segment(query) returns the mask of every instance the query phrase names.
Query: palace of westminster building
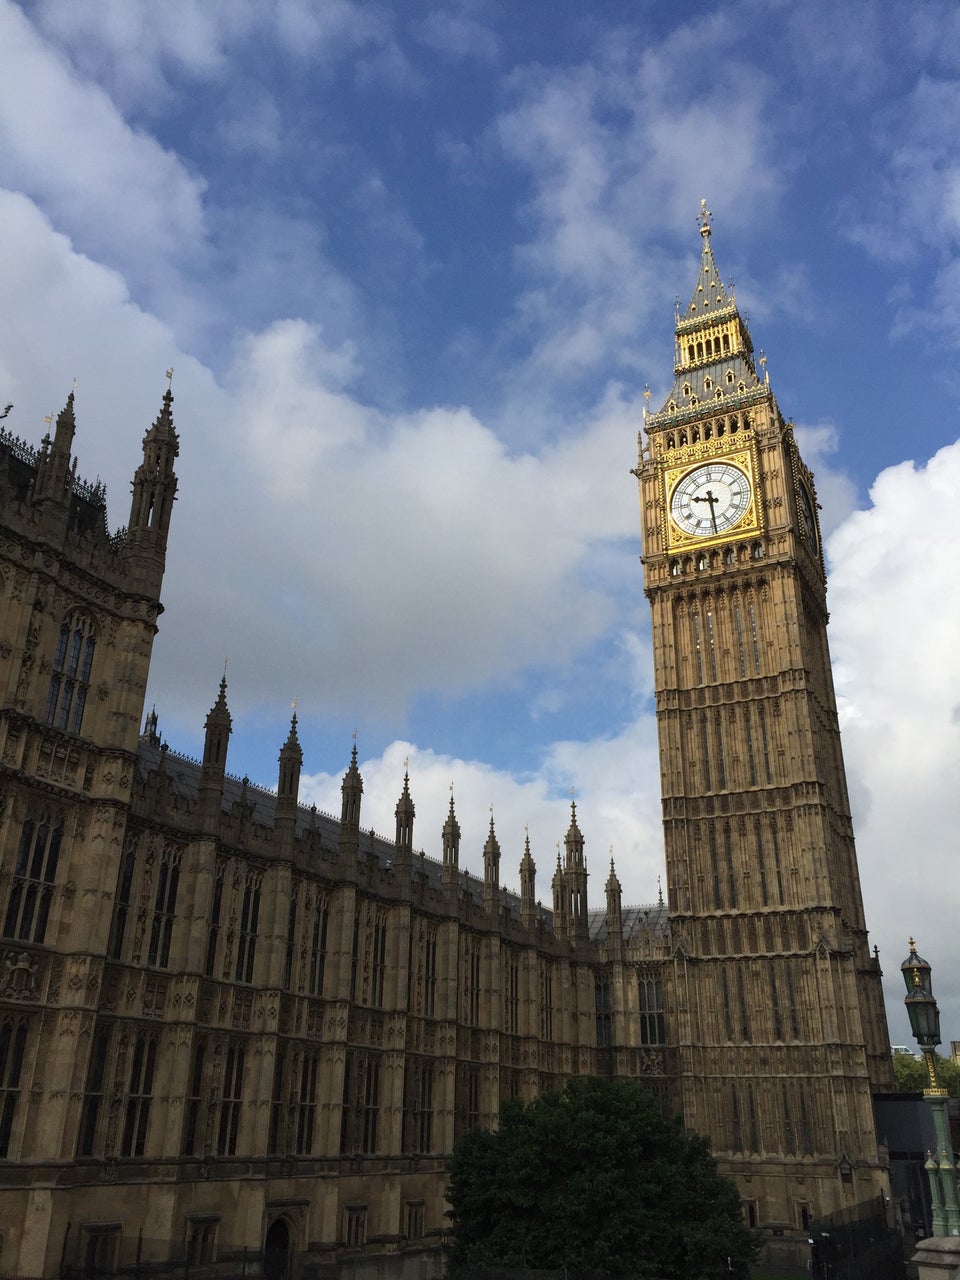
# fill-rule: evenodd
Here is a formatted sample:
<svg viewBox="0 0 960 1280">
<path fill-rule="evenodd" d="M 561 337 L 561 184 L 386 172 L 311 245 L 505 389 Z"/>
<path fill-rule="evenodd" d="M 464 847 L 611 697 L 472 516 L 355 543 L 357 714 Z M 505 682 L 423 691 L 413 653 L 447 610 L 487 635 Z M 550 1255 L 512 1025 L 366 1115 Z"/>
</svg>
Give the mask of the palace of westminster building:
<svg viewBox="0 0 960 1280">
<path fill-rule="evenodd" d="M 491 818 L 480 881 L 458 868 L 460 833 L 452 799 L 433 860 L 414 850 L 414 802 L 405 776 L 392 841 L 364 831 L 356 748 L 343 778 L 340 820 L 300 806 L 296 716 L 281 751 L 275 793 L 227 773 L 231 722 L 224 681 L 207 718 L 202 762 L 168 751 L 144 705 L 175 493 L 178 447 L 170 390 L 144 439 L 127 528 L 109 532 L 104 491 L 77 478 L 73 393 L 39 447 L 0 430 L 0 1273 L 44 1277 L 60 1271 L 209 1266 L 262 1252 L 270 1276 L 366 1259 L 387 1275 L 439 1275 L 446 1159 L 465 1129 L 494 1125 L 504 1100 L 532 1097 L 584 1072 L 642 1080 L 710 1142 L 722 1169 L 737 1179 L 747 1220 L 774 1236 L 805 1235 L 811 1219 L 883 1197 L 889 1179 L 871 1097 L 893 1087 L 878 961 L 868 948 L 826 636 L 825 578 L 813 481 L 713 259 L 709 218 L 703 213 L 701 267 L 690 305 L 677 316 L 675 381 L 664 405 L 644 418 L 638 460 L 645 591 L 651 606 L 666 862 L 666 902 L 626 909 L 612 864 L 602 903 L 588 906 L 584 842 L 575 805 L 552 881 L 552 910 L 538 905 L 529 844 L 521 862 L 519 897 L 500 887 L 500 850 Z"/>
</svg>

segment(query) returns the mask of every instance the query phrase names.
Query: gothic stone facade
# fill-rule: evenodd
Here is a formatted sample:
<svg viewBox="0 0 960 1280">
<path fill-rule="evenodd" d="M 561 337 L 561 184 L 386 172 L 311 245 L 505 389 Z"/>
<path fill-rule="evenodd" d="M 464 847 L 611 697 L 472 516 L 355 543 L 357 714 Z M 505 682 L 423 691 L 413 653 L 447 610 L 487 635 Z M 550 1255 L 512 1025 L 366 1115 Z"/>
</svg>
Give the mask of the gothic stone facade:
<svg viewBox="0 0 960 1280">
<path fill-rule="evenodd" d="M 701 275 L 690 309 L 678 322 L 677 387 L 642 432 L 639 467 L 647 591 L 653 610 L 669 903 L 624 909 L 612 865 L 602 910 L 588 910 L 584 843 L 575 807 L 552 881 L 552 911 L 538 906 L 530 846 L 521 853 L 519 898 L 500 887 L 500 846 L 491 820 L 480 881 L 459 868 L 460 832 L 452 801 L 435 860 L 414 851 L 414 802 L 405 776 L 392 841 L 363 830 L 356 750 L 344 777 L 339 821 L 297 803 L 301 757 L 294 716 L 272 793 L 226 772 L 231 724 L 224 683 L 207 719 L 202 762 L 167 749 L 152 713 L 140 732 L 176 479 L 171 392 L 144 438 L 127 529 L 109 534 L 103 491 L 76 478 L 73 395 L 39 448 L 0 432 L 0 1271 L 46 1277 L 65 1264 L 103 1270 L 141 1265 L 215 1266 L 262 1254 L 266 1271 L 390 1258 L 396 1274 L 439 1268 L 445 1158 L 466 1128 L 494 1124 L 505 1099 L 532 1098 L 579 1072 L 641 1078 L 710 1138 L 723 1166 L 739 1179 L 749 1221 L 800 1237 L 809 1217 L 877 1197 L 886 1184 L 872 1117 L 870 1093 L 891 1083 L 877 963 L 867 949 L 825 638 L 824 582 L 812 482 L 765 380 L 756 375 L 748 333 L 716 273 L 705 218 Z"/>
</svg>

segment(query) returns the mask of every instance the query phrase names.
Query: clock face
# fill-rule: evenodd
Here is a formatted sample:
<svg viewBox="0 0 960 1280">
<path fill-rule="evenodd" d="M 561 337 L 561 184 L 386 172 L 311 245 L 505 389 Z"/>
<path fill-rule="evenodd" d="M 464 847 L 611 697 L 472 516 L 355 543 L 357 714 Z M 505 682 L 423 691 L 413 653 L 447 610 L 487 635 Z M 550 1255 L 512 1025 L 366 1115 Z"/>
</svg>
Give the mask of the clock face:
<svg viewBox="0 0 960 1280">
<path fill-rule="evenodd" d="M 801 482 L 799 486 L 800 503 L 803 520 L 803 530 L 804 538 L 813 555 L 817 555 L 819 550 L 818 546 L 817 529 L 813 500 L 805 484 Z"/>
<path fill-rule="evenodd" d="M 716 461 L 695 468 L 684 476 L 673 491 L 670 503 L 671 516 L 678 527 L 691 536 L 707 538 L 721 534 L 733 528 L 741 519 L 749 507 L 751 496 L 750 482 L 744 471 L 728 462 Z"/>
</svg>

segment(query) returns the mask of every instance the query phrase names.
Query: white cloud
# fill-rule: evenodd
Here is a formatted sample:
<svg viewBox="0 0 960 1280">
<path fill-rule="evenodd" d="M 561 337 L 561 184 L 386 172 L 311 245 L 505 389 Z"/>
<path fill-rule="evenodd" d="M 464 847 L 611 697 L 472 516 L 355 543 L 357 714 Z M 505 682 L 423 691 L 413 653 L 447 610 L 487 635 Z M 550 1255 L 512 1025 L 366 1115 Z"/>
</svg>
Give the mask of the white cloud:
<svg viewBox="0 0 960 1280">
<path fill-rule="evenodd" d="M 911 933 L 935 968 L 945 1027 L 960 1027 L 960 982 L 953 966 L 960 886 L 955 867 L 955 834 L 960 827 L 960 674 L 955 657 L 960 629 L 960 442 L 941 450 L 924 466 L 907 462 L 882 472 L 871 490 L 872 508 L 852 514 L 830 538 L 832 625 L 831 636 L 846 761 L 857 823 L 857 838 L 868 926 L 882 949 L 892 1007 L 903 1022 L 898 966 Z"/>
<path fill-rule="evenodd" d="M 433 8 L 424 20 L 414 23 L 414 35 L 426 46 L 454 60 L 476 59 L 483 61 L 495 61 L 499 53 L 500 43 L 497 34 L 469 11 L 477 7 L 467 3 L 455 9 Z"/>
<path fill-rule="evenodd" d="M 105 84 L 123 107 L 149 116 L 168 108 L 174 100 L 178 77 L 213 82 L 229 78 L 237 48 L 254 38 L 262 49 L 274 43 L 298 61 L 310 60 L 320 76 L 346 56 L 391 45 L 391 25 L 382 7 L 345 0 L 326 0 L 320 5 L 301 0 L 166 0 L 161 13 L 149 0 L 100 0 L 95 4 L 79 4 L 72 0 L 40 0 L 35 6 L 36 20 L 49 39 L 57 41 L 82 73 Z"/>
<path fill-rule="evenodd" d="M 394 809 L 400 794 L 405 764 L 409 766 L 411 795 L 416 807 L 414 846 L 438 861 L 441 856 L 441 830 L 448 811 L 451 783 L 462 834 L 459 866 L 482 880 L 483 850 L 492 810 L 501 852 L 501 884 L 518 891 L 519 867 L 527 832 L 537 870 L 537 898 L 550 904 L 550 882 L 570 821 L 570 788 L 574 788 L 589 874 L 589 901 L 594 908 L 605 905 L 604 889 L 612 855 L 623 890 L 623 905 L 655 902 L 662 863 L 655 721 L 646 715 L 616 738 L 556 743 L 533 773 L 522 775 L 496 770 L 487 764 L 439 754 L 405 741 L 394 741 L 380 756 L 361 761 L 364 793 L 360 825 L 391 839 L 395 828 Z M 341 775 L 302 775 L 301 799 L 327 812 L 339 815 Z"/>
<path fill-rule="evenodd" d="M 4 73 L 0 81 L 0 179 L 45 204 L 57 225 L 87 250 L 136 274 L 137 263 L 147 255 L 155 272 L 157 259 L 187 263 L 204 241 L 203 180 L 188 173 L 179 159 L 150 136 L 129 128 L 101 87 L 81 81 L 63 60 L 40 40 L 19 9 L 8 0 L 0 0 L 0 36 L 4 49 Z"/>
</svg>

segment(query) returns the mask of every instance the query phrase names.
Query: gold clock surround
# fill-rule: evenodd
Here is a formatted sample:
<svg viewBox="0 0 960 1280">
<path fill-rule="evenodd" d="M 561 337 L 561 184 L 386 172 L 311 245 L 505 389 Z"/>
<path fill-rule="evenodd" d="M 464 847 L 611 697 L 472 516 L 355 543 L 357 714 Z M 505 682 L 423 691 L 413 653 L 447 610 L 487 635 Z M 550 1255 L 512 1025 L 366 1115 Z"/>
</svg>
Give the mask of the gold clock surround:
<svg viewBox="0 0 960 1280">
<path fill-rule="evenodd" d="M 663 467 L 661 516 L 664 543 L 670 552 L 698 549 L 762 533 L 762 506 L 757 490 L 758 467 L 755 447 L 751 442 L 731 451 L 728 441 L 719 445 L 706 442 L 677 450 L 671 457 L 671 465 Z M 709 535 L 693 534 L 681 528 L 672 516 L 672 500 L 676 489 L 689 474 L 704 465 L 715 461 L 734 466 L 746 475 L 750 488 L 750 499 L 743 514 L 734 526 Z"/>
</svg>

